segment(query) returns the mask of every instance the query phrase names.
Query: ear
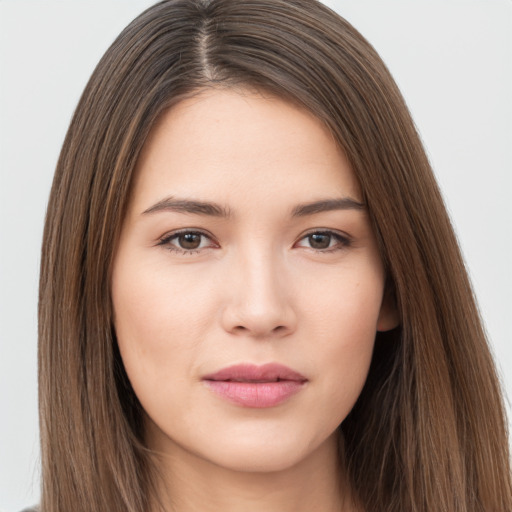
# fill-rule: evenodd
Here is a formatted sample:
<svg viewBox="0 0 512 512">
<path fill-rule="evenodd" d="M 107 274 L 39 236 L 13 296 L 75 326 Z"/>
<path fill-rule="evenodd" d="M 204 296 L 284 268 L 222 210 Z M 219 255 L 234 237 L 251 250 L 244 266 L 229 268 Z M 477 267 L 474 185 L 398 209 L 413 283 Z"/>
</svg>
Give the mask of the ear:
<svg viewBox="0 0 512 512">
<path fill-rule="evenodd" d="M 400 324 L 400 318 L 397 307 L 393 284 L 390 282 L 386 282 L 384 293 L 377 323 L 377 331 L 382 332 L 392 330 Z"/>
</svg>

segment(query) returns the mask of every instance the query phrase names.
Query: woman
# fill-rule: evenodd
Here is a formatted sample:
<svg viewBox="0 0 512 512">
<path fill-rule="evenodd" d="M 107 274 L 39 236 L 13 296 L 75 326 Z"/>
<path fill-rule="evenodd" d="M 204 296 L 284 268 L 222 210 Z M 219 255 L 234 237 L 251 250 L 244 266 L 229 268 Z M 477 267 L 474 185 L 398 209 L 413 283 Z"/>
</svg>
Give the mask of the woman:
<svg viewBox="0 0 512 512">
<path fill-rule="evenodd" d="M 499 386 L 457 245 L 431 170 L 398 89 L 375 51 L 350 25 L 323 6 L 312 1 L 214 1 L 162 1 L 130 24 L 103 57 L 83 94 L 63 146 L 50 199 L 43 246 L 40 292 L 40 397 L 43 475 L 42 510 L 228 510 L 499 511 L 512 509 L 508 446 Z"/>
</svg>

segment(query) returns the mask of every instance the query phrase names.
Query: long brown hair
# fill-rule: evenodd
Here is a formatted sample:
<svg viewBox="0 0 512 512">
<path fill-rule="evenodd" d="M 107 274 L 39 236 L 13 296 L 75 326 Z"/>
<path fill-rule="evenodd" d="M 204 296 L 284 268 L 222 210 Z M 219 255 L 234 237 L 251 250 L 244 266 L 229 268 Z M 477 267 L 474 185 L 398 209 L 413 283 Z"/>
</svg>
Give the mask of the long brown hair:
<svg viewBox="0 0 512 512">
<path fill-rule="evenodd" d="M 311 0 L 166 0 L 145 11 L 120 34 L 97 66 L 76 109 L 59 158 L 51 194 L 44 233 L 39 302 L 39 376 L 42 453 L 42 512 L 147 512 L 151 491 L 151 456 L 143 445 L 141 409 L 124 371 L 113 330 L 110 291 L 110 267 L 130 193 L 132 177 L 139 153 L 157 117 L 176 102 L 206 87 L 251 87 L 275 94 L 311 111 L 324 122 L 345 152 L 360 183 L 388 274 L 388 292 L 394 294 L 401 321 L 399 329 L 378 334 L 368 380 L 356 405 L 339 429 L 345 461 L 354 491 L 366 512 L 504 512 L 512 509 L 512 494 L 506 425 L 498 381 L 461 256 L 435 180 L 405 103 L 385 66 L 369 43 L 347 22 L 321 4 Z"/>
</svg>

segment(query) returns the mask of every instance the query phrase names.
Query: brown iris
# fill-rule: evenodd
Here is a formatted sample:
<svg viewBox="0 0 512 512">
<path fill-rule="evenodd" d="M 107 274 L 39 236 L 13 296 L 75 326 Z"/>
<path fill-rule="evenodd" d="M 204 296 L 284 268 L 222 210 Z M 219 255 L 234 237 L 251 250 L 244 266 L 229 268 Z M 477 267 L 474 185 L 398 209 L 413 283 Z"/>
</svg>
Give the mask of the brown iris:
<svg viewBox="0 0 512 512">
<path fill-rule="evenodd" d="M 191 250 L 198 249 L 201 243 L 201 239 L 202 235 L 197 233 L 185 233 L 178 236 L 178 243 L 181 248 Z"/>
<path fill-rule="evenodd" d="M 311 248 L 318 249 L 325 249 L 329 247 L 331 242 L 332 235 L 323 233 L 316 233 L 308 236 L 308 238 Z"/>
</svg>

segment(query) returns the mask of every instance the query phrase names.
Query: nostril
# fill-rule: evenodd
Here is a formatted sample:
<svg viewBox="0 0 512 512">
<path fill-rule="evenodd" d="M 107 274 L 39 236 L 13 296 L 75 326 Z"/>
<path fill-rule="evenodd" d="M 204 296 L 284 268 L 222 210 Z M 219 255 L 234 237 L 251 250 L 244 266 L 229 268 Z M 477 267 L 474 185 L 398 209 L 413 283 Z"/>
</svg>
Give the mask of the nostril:
<svg viewBox="0 0 512 512">
<path fill-rule="evenodd" d="M 285 325 L 279 325 L 275 327 L 267 331 L 266 330 L 267 334 L 278 335 L 284 334 L 288 329 Z M 256 333 L 249 328 L 243 325 L 236 325 L 232 330 L 233 333 L 244 334 L 251 332 L 252 332 Z"/>
<path fill-rule="evenodd" d="M 250 335 L 258 338 L 273 337 L 281 337 L 293 332 L 295 328 L 296 318 L 294 310 L 287 304 L 270 304 L 262 300 L 255 304 L 248 301 L 241 301 L 237 303 L 228 303 L 222 312 L 221 320 L 222 326 L 226 331 L 239 336 L 245 336 Z"/>
</svg>

